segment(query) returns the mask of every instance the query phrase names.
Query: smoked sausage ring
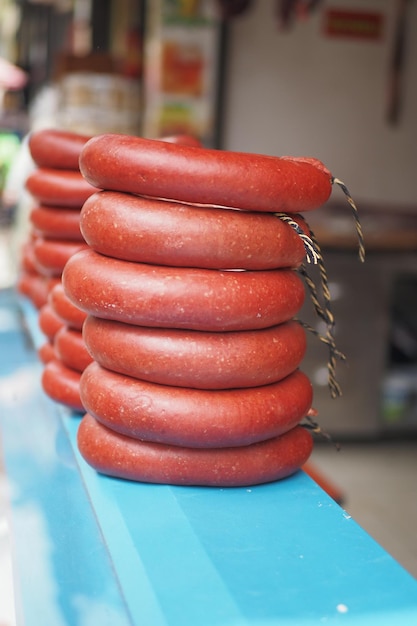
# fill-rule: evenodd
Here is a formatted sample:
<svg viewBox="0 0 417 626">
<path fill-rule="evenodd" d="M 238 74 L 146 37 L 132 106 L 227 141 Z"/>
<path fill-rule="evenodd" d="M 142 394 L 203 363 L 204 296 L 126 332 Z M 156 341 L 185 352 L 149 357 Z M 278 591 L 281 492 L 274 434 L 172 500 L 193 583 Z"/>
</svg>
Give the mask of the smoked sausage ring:
<svg viewBox="0 0 417 626">
<path fill-rule="evenodd" d="M 55 351 L 52 343 L 48 340 L 46 341 L 38 348 L 37 353 L 40 360 L 44 365 L 56 357 Z"/>
<path fill-rule="evenodd" d="M 26 272 L 22 272 L 19 277 L 17 283 L 17 288 L 18 292 L 27 297 L 31 301 L 35 308 L 39 310 L 44 305 L 48 302 L 48 296 L 51 290 L 57 283 L 61 279 L 54 277 L 50 278 L 42 275 L 38 275 Z"/>
<path fill-rule="evenodd" d="M 204 389 L 226 389 L 264 385 L 281 380 L 297 368 L 305 354 L 306 344 L 305 331 L 297 321 L 291 321 L 265 329 L 216 333 L 180 329 L 148 328 L 88 316 L 83 327 L 83 335 L 86 347 L 93 358 L 105 368 L 130 376 L 161 384 Z"/>
<path fill-rule="evenodd" d="M 28 141 L 29 151 L 34 162 L 38 167 L 42 167 L 58 169 L 79 170 L 79 155 L 85 143 L 92 137 L 62 129 L 47 128 L 33 131 L 30 133 Z"/>
<path fill-rule="evenodd" d="M 85 144 L 92 136 L 68 130 L 55 128 L 46 128 L 32 131 L 29 135 L 28 145 L 31 156 L 36 166 L 49 168 L 75 170 L 79 170 L 79 159 L 80 153 Z M 202 146 L 201 142 L 193 136 L 188 134 L 177 134 L 161 138 L 164 141 L 193 146 Z"/>
<path fill-rule="evenodd" d="M 53 340 L 57 332 L 63 327 L 63 323 L 48 302 L 41 307 L 38 316 L 38 323 L 39 327 L 42 332 L 49 340 Z"/>
<path fill-rule="evenodd" d="M 33 253 L 34 243 L 37 237 L 34 233 L 30 233 L 32 238 L 28 240 L 23 244 L 22 249 L 20 261 L 22 271 L 32 274 L 39 275 L 39 272 L 37 268 Z"/>
<path fill-rule="evenodd" d="M 80 412 L 85 412 L 80 398 L 79 387 L 81 373 L 68 367 L 58 358 L 54 358 L 46 363 L 42 373 L 41 380 L 42 388 L 49 397 L 56 402 L 62 404 L 75 411 Z"/>
<path fill-rule="evenodd" d="M 76 209 L 69 209 L 61 207 L 52 207 L 39 205 L 31 210 L 29 217 L 34 229 L 36 233 L 46 238 L 77 241 L 85 241 L 80 230 L 80 211 Z"/>
<path fill-rule="evenodd" d="M 98 190 L 89 184 L 83 177 L 79 171 L 73 170 L 61 170 L 50 168 L 38 168 L 31 172 L 26 179 L 26 189 L 38 203 L 51 206 L 60 206 L 68 208 L 76 208 L 80 209 L 88 197 Z"/>
<path fill-rule="evenodd" d="M 262 271 L 223 271 L 189 268 L 177 268 L 126 262 L 101 255 L 90 249 L 74 254 L 66 264 L 62 276 L 65 293 L 74 305 L 95 316 L 143 326 L 178 328 L 213 331 L 244 330 L 270 327 L 292 318 L 301 308 L 304 298 L 304 287 L 301 279 L 295 271 L 283 269 Z"/>
<path fill-rule="evenodd" d="M 86 367 L 92 362 L 92 358 L 87 350 L 83 340 L 81 331 L 69 328 L 64 326 L 54 335 L 54 347 L 57 357 L 68 367 L 80 372 L 83 372 Z"/>
<path fill-rule="evenodd" d="M 65 265 L 72 255 L 81 250 L 88 248 L 87 244 L 81 241 L 77 242 L 61 240 L 55 240 L 38 237 L 34 243 L 33 248 L 33 254 L 37 269 L 42 275 L 49 276 L 53 276 L 57 277 L 61 275 Z"/>
<path fill-rule="evenodd" d="M 81 330 L 87 315 L 84 311 L 82 311 L 69 300 L 64 291 L 62 283 L 60 282 L 55 285 L 48 295 L 48 301 L 58 317 L 68 326 L 77 330 Z"/>
<path fill-rule="evenodd" d="M 102 134 L 94 137 L 87 142 L 81 152 L 79 164 L 81 173 L 91 185 L 101 189 L 114 190 L 189 203 L 230 207 L 252 211 L 297 213 L 318 208 L 328 200 L 332 189 L 332 175 L 318 160 L 306 158 L 278 157 L 196 147 L 118 134 Z"/>
<path fill-rule="evenodd" d="M 78 447 L 83 458 L 98 472 L 130 480 L 153 483 L 226 487 L 247 486 L 275 481 L 293 474 L 308 460 L 313 446 L 311 434 L 303 427 L 297 426 L 278 437 L 246 446 L 217 449 L 199 449 L 140 441 L 115 432 L 100 423 L 87 413 L 81 420 L 77 435 Z"/>
<path fill-rule="evenodd" d="M 287 224 L 275 216 L 256 213 L 208 207 L 196 207 L 179 203 L 139 197 L 121 192 L 101 191 L 88 198 L 81 211 L 80 228 L 87 243 L 98 252 L 117 258 L 130 261 L 166 265 L 218 269 L 273 269 L 281 267 L 297 267 L 302 263 L 305 256 L 304 246 L 298 234 Z"/>
<path fill-rule="evenodd" d="M 111 429 L 131 437 L 149 441 L 194 447 L 223 447 L 247 445 L 282 434 L 297 425 L 310 409 L 312 400 L 312 386 L 307 376 L 298 370 L 280 382 L 255 388 L 224 390 L 202 390 L 154 384 L 110 371 L 94 362 L 84 370 L 80 382 L 80 395 L 85 409 L 98 420 Z"/>
</svg>

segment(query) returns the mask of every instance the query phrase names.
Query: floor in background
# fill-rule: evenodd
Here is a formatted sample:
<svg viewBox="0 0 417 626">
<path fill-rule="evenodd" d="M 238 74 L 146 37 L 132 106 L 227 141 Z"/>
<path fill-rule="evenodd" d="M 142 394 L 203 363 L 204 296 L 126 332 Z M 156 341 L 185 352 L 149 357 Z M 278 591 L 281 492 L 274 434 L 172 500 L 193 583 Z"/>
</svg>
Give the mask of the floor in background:
<svg viewBox="0 0 417 626">
<path fill-rule="evenodd" d="M 340 452 L 329 444 L 317 444 L 312 457 L 313 464 L 341 490 L 344 496 L 343 507 L 356 521 L 363 528 L 417 579 L 417 439 L 406 441 L 389 441 L 370 443 L 342 443 Z"/>
</svg>

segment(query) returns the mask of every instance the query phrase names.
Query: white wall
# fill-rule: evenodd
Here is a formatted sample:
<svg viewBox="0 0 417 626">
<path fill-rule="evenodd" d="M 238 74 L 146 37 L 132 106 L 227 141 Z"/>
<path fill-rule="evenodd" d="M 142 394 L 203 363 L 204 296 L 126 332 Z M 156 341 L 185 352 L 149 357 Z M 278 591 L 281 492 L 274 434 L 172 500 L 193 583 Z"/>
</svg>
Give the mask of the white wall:
<svg viewBox="0 0 417 626">
<path fill-rule="evenodd" d="M 404 89 L 402 114 L 396 127 L 387 123 L 387 105 L 389 89 L 390 61 L 393 46 L 396 0 L 335 0 L 323 2 L 319 11 L 306 22 L 298 22 L 287 32 L 280 32 L 275 17 L 276 0 L 255 0 L 250 11 L 231 22 L 230 29 L 227 88 L 225 95 L 225 119 L 224 148 L 269 154 L 311 155 L 323 160 L 335 176 L 342 179 L 349 187 L 356 200 L 417 207 L 417 2 L 409 3 L 406 64 L 403 70 Z M 327 8 L 353 8 L 383 12 L 386 18 L 383 38 L 379 42 L 326 37 L 322 31 L 323 12 Z"/>
</svg>

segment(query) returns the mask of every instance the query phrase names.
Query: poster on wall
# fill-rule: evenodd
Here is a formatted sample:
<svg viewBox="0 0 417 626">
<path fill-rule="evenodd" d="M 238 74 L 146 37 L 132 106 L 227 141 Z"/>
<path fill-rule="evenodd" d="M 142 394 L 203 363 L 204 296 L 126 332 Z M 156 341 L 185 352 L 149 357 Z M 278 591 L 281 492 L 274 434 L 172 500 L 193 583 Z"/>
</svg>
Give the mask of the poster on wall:
<svg viewBox="0 0 417 626">
<path fill-rule="evenodd" d="M 212 146 L 215 142 L 216 116 L 216 107 L 218 91 L 218 65 L 220 26 L 218 17 L 213 9 L 213 3 L 193 0 L 160 0 L 148 4 L 145 28 L 144 120 L 143 135 L 152 138 L 175 134 L 185 133 L 195 136 L 207 146 Z"/>
<path fill-rule="evenodd" d="M 362 10 L 354 10 L 350 8 L 343 9 L 335 8 L 329 9 L 324 12 L 324 31 L 327 36 L 334 37 L 346 37 L 355 39 L 376 41 L 381 40 L 383 34 L 384 16 L 381 12 L 374 12 Z"/>
</svg>

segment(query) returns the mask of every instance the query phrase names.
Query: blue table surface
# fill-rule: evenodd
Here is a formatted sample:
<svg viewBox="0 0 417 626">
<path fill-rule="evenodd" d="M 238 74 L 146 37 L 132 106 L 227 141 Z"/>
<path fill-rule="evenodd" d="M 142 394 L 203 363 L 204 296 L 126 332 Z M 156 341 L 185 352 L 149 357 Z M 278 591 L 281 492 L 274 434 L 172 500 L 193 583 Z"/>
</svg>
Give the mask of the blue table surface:
<svg viewBox="0 0 417 626">
<path fill-rule="evenodd" d="M 28 626 L 97 626 L 250 626 L 377 625 L 417 626 L 417 582 L 303 471 L 276 483 L 247 488 L 200 488 L 134 483 L 97 474 L 81 458 L 75 441 L 80 416 L 52 402 L 42 391 L 40 381 L 42 366 L 35 350 L 45 341 L 37 326 L 37 315 L 28 302 L 20 300 L 11 290 L 0 291 L 0 422 L 4 461 L 10 485 L 10 513 L 15 573 L 16 607 L 20 622 Z"/>
</svg>

